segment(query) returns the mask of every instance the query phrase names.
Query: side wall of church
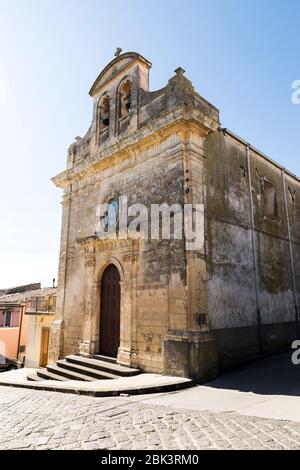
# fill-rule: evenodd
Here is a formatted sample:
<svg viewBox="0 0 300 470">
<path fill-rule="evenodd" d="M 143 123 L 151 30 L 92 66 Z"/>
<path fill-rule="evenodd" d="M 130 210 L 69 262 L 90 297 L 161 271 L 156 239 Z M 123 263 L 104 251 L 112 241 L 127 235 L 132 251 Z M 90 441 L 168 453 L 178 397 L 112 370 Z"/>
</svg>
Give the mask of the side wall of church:
<svg viewBox="0 0 300 470">
<path fill-rule="evenodd" d="M 228 365 L 259 353 L 260 347 L 265 352 L 290 344 L 296 337 L 295 304 L 289 249 L 288 234 L 281 169 L 262 157 L 255 150 L 250 150 L 250 155 L 255 227 L 254 237 L 255 245 L 255 255 L 257 262 L 258 294 L 260 313 L 260 321 L 256 311 L 255 278 L 250 226 L 250 202 L 246 150 L 246 146 L 220 131 L 212 134 L 207 138 L 206 159 L 206 182 L 207 192 L 206 211 L 208 263 L 208 299 L 210 323 L 217 340 L 220 367 Z M 292 235 L 298 303 L 300 290 L 300 207 L 297 203 L 300 197 L 300 185 L 297 180 L 285 174 L 287 199 Z"/>
</svg>

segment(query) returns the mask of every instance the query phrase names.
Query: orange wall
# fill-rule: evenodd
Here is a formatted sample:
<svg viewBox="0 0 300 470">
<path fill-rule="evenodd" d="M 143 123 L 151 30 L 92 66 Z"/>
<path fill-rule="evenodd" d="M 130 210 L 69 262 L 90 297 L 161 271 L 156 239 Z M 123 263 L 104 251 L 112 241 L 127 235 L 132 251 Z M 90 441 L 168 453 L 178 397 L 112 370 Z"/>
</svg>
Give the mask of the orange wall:
<svg viewBox="0 0 300 470">
<path fill-rule="evenodd" d="M 6 357 L 14 359 L 17 358 L 17 353 L 19 333 L 19 327 L 14 327 L 10 328 L 0 328 L 0 342 L 2 341 L 4 344 L 4 352 L 0 346 L 0 353 L 6 356 Z M 23 314 L 22 330 L 21 335 L 21 340 L 20 345 L 26 345 L 28 329 L 29 320 L 27 315 Z M 17 309 L 9 309 L 12 311 L 16 312 Z M 23 352 L 20 357 L 24 355 Z M 20 310 L 20 307 L 17 308 Z"/>
<path fill-rule="evenodd" d="M 3 345 L 1 345 L 1 349 L 0 351 L 5 357 L 12 358 L 16 358 L 18 341 L 19 329 L 20 328 L 0 328 L 0 341 L 5 343 L 4 344 L 4 351 L 3 349 Z"/>
</svg>

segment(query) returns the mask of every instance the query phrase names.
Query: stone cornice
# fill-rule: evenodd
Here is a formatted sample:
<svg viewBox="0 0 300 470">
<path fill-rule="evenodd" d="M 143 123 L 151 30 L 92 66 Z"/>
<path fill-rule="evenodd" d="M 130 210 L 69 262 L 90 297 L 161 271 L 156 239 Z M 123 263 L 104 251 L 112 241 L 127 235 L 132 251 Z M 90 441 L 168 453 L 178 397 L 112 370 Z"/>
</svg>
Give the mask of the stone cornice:
<svg viewBox="0 0 300 470">
<path fill-rule="evenodd" d="M 96 235 L 90 235 L 92 236 L 82 237 L 77 239 L 77 243 L 84 249 L 84 251 L 90 255 L 93 255 L 94 253 L 103 249 L 107 250 L 117 248 L 123 248 L 133 250 L 138 248 L 139 244 L 139 238 L 129 238 L 100 238 Z"/>
<path fill-rule="evenodd" d="M 133 134 L 106 148 L 104 148 L 90 156 L 88 159 L 61 173 L 52 179 L 55 185 L 61 188 L 65 188 L 74 182 L 82 179 L 89 175 L 101 170 L 112 164 L 119 159 L 125 159 L 134 154 L 141 152 L 154 145 L 159 144 L 170 136 L 175 133 L 181 134 L 182 141 L 185 142 L 189 139 L 190 133 L 195 132 L 204 138 L 208 133 L 218 129 L 219 123 L 209 116 L 196 109 L 186 106 L 153 121 Z"/>
</svg>

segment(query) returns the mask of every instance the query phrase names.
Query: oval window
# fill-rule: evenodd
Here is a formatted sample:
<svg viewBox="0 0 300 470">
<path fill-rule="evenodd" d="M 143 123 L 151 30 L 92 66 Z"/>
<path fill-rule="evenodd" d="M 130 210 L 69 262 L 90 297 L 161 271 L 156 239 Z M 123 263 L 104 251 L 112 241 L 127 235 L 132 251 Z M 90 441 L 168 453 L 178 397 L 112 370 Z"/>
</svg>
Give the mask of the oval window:
<svg viewBox="0 0 300 470">
<path fill-rule="evenodd" d="M 118 212 L 119 214 L 118 207 L 118 203 L 116 199 L 112 199 L 108 204 L 108 208 L 105 215 L 102 220 L 103 227 L 105 231 L 107 231 L 115 227 L 118 220 Z"/>
</svg>

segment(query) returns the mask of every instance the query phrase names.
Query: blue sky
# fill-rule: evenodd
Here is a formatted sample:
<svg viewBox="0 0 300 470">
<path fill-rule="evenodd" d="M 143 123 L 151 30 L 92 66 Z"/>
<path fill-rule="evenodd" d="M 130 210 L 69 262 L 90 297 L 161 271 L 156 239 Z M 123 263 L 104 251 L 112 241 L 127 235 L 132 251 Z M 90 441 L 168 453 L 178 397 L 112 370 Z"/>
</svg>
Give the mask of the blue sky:
<svg viewBox="0 0 300 470">
<path fill-rule="evenodd" d="M 251 0 L 191 0 L 111 1 L 93 0 L 0 0 L 0 143 L 1 173 L 0 196 L 1 225 L 0 240 L 0 288 L 34 281 L 49 285 L 57 273 L 60 231 L 60 190 L 54 187 L 50 178 L 65 169 L 67 147 L 77 135 L 84 135 L 91 121 L 92 102 L 87 92 L 101 70 L 112 58 L 117 46 L 121 46 L 124 52 L 132 50 L 141 53 L 153 63 L 150 85 L 152 90 L 162 87 L 174 73 L 175 68 L 182 66 L 200 94 L 220 108 L 222 125 L 229 128 L 297 174 L 300 175 L 299 145 L 300 107 L 291 103 L 291 83 L 300 78 L 300 2 L 296 0 Z"/>
</svg>

